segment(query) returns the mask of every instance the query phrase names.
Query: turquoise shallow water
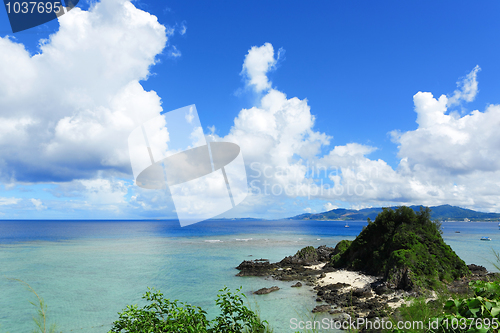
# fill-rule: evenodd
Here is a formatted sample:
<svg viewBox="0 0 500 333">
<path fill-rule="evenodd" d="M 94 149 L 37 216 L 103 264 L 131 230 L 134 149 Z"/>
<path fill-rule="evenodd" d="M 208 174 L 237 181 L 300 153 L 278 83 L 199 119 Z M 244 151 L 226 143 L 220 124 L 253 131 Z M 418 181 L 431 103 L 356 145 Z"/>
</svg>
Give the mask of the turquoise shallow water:
<svg viewBox="0 0 500 333">
<path fill-rule="evenodd" d="M 316 304 L 314 295 L 310 287 L 290 288 L 292 282 L 269 281 L 254 277 L 237 277 L 235 267 L 244 259 L 266 258 L 277 261 L 305 246 L 334 245 L 342 239 L 354 239 L 366 222 L 350 222 L 350 228 L 344 228 L 343 222 L 293 221 L 259 221 L 243 222 L 211 221 L 190 229 L 177 227 L 176 223 L 168 221 L 112 222 L 101 221 L 59 222 L 33 221 L 24 222 L 0 221 L 0 332 L 30 332 L 33 326 L 32 319 L 35 310 L 29 303 L 34 297 L 23 285 L 6 278 L 17 278 L 28 282 L 48 304 L 50 320 L 56 321 L 61 332 L 107 332 L 120 311 L 128 304 L 142 304 L 141 295 L 150 287 L 157 287 L 169 298 L 181 300 L 207 309 L 210 318 L 214 317 L 217 309 L 214 302 L 219 289 L 225 285 L 233 290 L 241 286 L 252 308 L 258 308 L 262 317 L 270 322 L 277 332 L 293 332 L 289 327 L 290 319 L 294 317 L 305 319 Z M 499 250 L 500 231 L 495 223 L 444 223 L 444 239 L 467 263 L 477 263 L 493 270 L 491 248 Z M 282 290 L 267 295 L 253 296 L 252 291 L 277 284 Z M 481 236 L 491 236 L 492 242 L 479 241 Z"/>
</svg>

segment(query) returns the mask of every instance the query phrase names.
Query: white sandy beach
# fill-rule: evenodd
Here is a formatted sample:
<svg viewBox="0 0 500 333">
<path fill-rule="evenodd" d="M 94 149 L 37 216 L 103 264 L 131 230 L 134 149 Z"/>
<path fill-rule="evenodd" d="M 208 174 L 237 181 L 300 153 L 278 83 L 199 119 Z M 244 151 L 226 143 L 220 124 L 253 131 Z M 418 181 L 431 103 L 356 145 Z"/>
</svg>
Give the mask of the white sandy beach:
<svg viewBox="0 0 500 333">
<path fill-rule="evenodd" d="M 344 292 L 354 289 L 363 288 L 368 285 L 376 281 L 375 277 L 363 274 L 358 272 L 345 270 L 340 270 L 333 272 L 325 273 L 326 276 L 317 280 L 317 284 L 320 286 L 324 286 L 338 283 L 342 283 L 350 285 L 343 288 Z M 405 301 L 402 292 L 398 292 L 387 295 L 389 299 L 397 296 L 399 300 L 392 302 L 387 303 L 390 307 L 394 309 L 399 307 L 405 303 L 410 303 Z M 306 267 L 308 268 L 319 270 L 326 264 L 324 263 L 316 265 Z M 374 295 L 373 291 L 371 295 Z"/>
<path fill-rule="evenodd" d="M 374 277 L 365 275 L 361 273 L 353 271 L 342 270 L 338 270 L 338 271 L 326 273 L 325 277 L 318 279 L 317 283 L 319 286 L 323 286 L 331 284 L 342 283 L 348 284 L 351 286 L 345 288 L 348 290 L 354 288 L 362 288 L 376 280 Z M 317 265 L 307 266 L 307 268 L 320 270 L 326 263 L 322 263 Z"/>
</svg>

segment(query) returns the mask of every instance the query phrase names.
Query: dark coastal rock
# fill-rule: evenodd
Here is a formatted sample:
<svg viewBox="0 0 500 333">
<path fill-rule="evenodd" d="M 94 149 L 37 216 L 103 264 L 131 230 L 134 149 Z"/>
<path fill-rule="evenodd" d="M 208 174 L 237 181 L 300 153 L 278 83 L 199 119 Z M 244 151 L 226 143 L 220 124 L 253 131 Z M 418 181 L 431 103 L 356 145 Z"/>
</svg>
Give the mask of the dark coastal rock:
<svg viewBox="0 0 500 333">
<path fill-rule="evenodd" d="M 471 265 L 466 265 L 474 276 L 484 276 L 488 274 L 488 272 L 486 268 L 482 266 L 473 264 L 469 264 Z"/>
<path fill-rule="evenodd" d="M 314 277 L 322 273 L 318 270 L 309 269 L 302 267 L 294 267 L 286 268 L 282 270 L 277 270 L 272 272 L 272 278 L 283 281 L 289 281 L 298 280 L 307 281 L 310 277 Z"/>
<path fill-rule="evenodd" d="M 373 310 L 370 311 L 366 317 L 367 319 L 382 318 L 386 317 L 392 312 L 386 304 L 383 304 L 385 305 L 373 309 Z"/>
<path fill-rule="evenodd" d="M 343 283 L 334 283 L 336 284 L 331 284 L 321 287 L 322 288 L 325 290 L 338 290 L 343 288 L 351 286 L 349 285 L 351 284 Z"/>
<path fill-rule="evenodd" d="M 274 264 L 270 264 L 267 259 L 257 259 L 255 260 L 247 260 L 243 261 L 240 265 L 235 268 L 241 271 L 236 276 L 267 276 L 271 274 L 276 268 Z"/>
<path fill-rule="evenodd" d="M 377 295 L 381 295 L 386 294 L 392 292 L 392 290 L 387 286 L 387 282 L 381 280 L 377 280 L 371 284 L 371 287 L 373 290 Z"/>
<path fill-rule="evenodd" d="M 332 266 L 328 263 L 322 268 L 322 271 L 325 273 L 334 272 L 338 270 Z"/>
<path fill-rule="evenodd" d="M 354 288 L 350 285 L 345 283 L 334 283 L 322 286 L 316 285 L 318 279 L 325 276 L 325 272 L 338 270 L 326 264 L 323 269 L 310 269 L 309 265 L 318 263 L 318 259 L 324 260 L 331 257 L 334 252 L 331 247 L 322 246 L 318 248 L 307 247 L 297 252 L 294 256 L 290 256 L 277 263 L 270 263 L 267 259 L 248 260 L 244 261 L 236 268 L 240 270 L 239 276 L 267 276 L 277 280 L 288 281 L 298 280 L 303 282 L 296 282 L 292 287 L 302 286 L 302 284 L 313 285 L 317 295 L 316 301 L 321 304 L 314 308 L 313 312 L 334 312 L 342 317 L 346 312 L 351 314 L 354 318 L 365 317 L 374 318 L 388 316 L 392 311 L 387 304 L 389 299 L 393 300 L 396 294 L 396 287 L 406 287 L 412 282 L 408 277 L 411 272 L 402 270 L 398 276 L 398 281 L 393 280 L 397 285 L 392 288 L 390 284 L 381 277 L 374 283 L 368 284 L 361 288 Z M 280 289 L 274 286 L 270 288 L 263 288 L 253 293 L 259 295 L 266 294 Z"/>
<path fill-rule="evenodd" d="M 254 294 L 260 295 L 264 294 L 268 294 L 274 291 L 276 291 L 280 289 L 280 288 L 276 286 L 273 286 L 269 288 L 262 288 L 254 292 Z"/>
<path fill-rule="evenodd" d="M 409 267 L 403 266 L 405 267 L 394 267 L 389 274 L 390 278 L 387 282 L 390 287 L 394 289 L 409 290 L 413 290 L 414 286 L 414 275 Z"/>
<path fill-rule="evenodd" d="M 286 257 L 279 263 L 281 267 L 298 265 L 307 266 L 318 264 L 324 262 L 329 262 L 330 258 L 334 251 L 334 248 L 328 247 L 326 245 L 322 245 L 315 249 L 314 247 L 310 246 L 304 248 L 298 251 L 295 255 Z"/>
<path fill-rule="evenodd" d="M 387 305 L 383 299 L 375 297 L 364 302 L 363 309 L 373 311 L 381 309 L 387 308 Z"/>
<path fill-rule="evenodd" d="M 325 246 L 327 245 L 321 245 L 323 246 L 319 246 L 316 250 L 318 257 L 318 261 L 321 262 L 328 262 L 335 251 L 335 248 L 329 247 Z"/>
<path fill-rule="evenodd" d="M 358 288 L 352 291 L 353 296 L 361 298 L 366 297 L 371 297 L 372 295 L 372 291 L 370 285 L 368 285 L 362 288 Z"/>
<path fill-rule="evenodd" d="M 315 307 L 312 311 L 312 313 L 324 312 L 328 312 L 332 310 L 332 309 L 331 305 L 327 305 L 329 304 L 325 305 L 319 305 Z"/>
<path fill-rule="evenodd" d="M 330 286 L 326 286 L 324 287 L 320 287 L 317 291 L 318 298 L 330 304 L 335 304 L 339 306 L 345 306 L 349 305 L 350 301 L 352 300 L 351 295 L 351 293 L 347 292 L 342 292 L 337 289 L 332 290 L 328 288 Z"/>
<path fill-rule="evenodd" d="M 333 310 L 335 311 L 333 314 L 333 319 L 336 321 L 342 322 L 344 321 L 348 321 L 351 317 L 349 314 L 339 311 Z M 331 311 L 330 313 L 332 314 Z"/>
<path fill-rule="evenodd" d="M 386 316 L 392 312 L 390 308 L 387 304 L 387 295 L 380 296 L 373 292 L 372 288 L 383 286 L 386 288 L 384 283 L 383 285 L 379 279 L 378 283 L 368 284 L 361 288 L 351 289 L 349 284 L 342 283 L 338 283 L 322 286 L 316 286 L 314 289 L 317 293 L 319 300 L 338 307 L 338 309 L 332 310 L 338 313 L 343 312 L 347 312 L 351 314 L 356 318 L 363 317 L 373 318 Z"/>
<path fill-rule="evenodd" d="M 325 271 L 314 269 L 307 267 L 311 265 L 329 261 L 332 253 L 334 252 L 334 248 L 323 245 L 316 248 L 309 246 L 298 251 L 295 255 L 286 257 L 278 263 L 270 263 L 268 259 L 245 260 L 235 269 L 241 270 L 236 276 L 266 276 L 271 277 L 277 280 L 286 281 L 300 280 L 306 282 L 309 286 L 315 283 L 317 275 L 325 277 Z"/>
</svg>

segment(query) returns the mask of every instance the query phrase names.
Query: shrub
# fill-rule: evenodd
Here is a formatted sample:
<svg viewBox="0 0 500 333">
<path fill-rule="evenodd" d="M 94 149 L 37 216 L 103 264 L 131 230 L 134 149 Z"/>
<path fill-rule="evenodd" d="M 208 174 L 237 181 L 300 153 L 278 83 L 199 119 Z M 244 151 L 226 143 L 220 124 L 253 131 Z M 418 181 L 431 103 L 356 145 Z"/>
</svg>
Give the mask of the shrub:
<svg viewBox="0 0 500 333">
<path fill-rule="evenodd" d="M 150 289 L 142 297 L 151 303 L 139 309 L 137 305 L 128 305 L 126 309 L 119 314 L 119 320 L 115 321 L 109 333 L 171 332 L 182 333 L 234 333 L 245 332 L 260 333 L 269 332 L 266 321 L 261 321 L 258 315 L 246 307 L 242 297 L 247 297 L 237 289 L 236 293 L 232 293 L 225 286 L 218 295 L 216 302 L 222 313 L 210 322 L 206 317 L 206 313 L 202 308 L 181 302 L 177 300 L 172 301 L 165 299 L 159 290 Z"/>
<path fill-rule="evenodd" d="M 475 281 L 468 283 L 474 289 L 474 297 L 459 299 L 452 299 L 447 301 L 444 306 L 445 315 L 430 320 L 438 324 L 436 328 L 430 330 L 430 332 L 437 333 L 468 332 L 498 332 L 500 327 L 500 284 L 498 281 L 494 282 Z"/>
<path fill-rule="evenodd" d="M 312 262 L 317 260 L 318 259 L 318 255 L 315 248 L 312 246 L 307 246 L 296 252 L 295 256 L 306 261 L 308 261 Z"/>
<path fill-rule="evenodd" d="M 335 248 L 330 259 L 329 265 L 331 266 L 335 265 L 334 264 L 349 247 L 351 245 L 352 241 L 346 240 L 341 240 L 335 247 Z"/>
</svg>

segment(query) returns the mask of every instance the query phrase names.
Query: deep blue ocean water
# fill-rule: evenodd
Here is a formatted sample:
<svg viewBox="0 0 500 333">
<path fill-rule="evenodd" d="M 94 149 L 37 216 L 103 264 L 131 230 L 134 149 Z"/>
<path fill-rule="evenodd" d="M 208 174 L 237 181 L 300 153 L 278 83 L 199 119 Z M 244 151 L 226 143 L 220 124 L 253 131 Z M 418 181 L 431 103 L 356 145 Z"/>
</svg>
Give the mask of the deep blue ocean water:
<svg viewBox="0 0 500 333">
<path fill-rule="evenodd" d="M 32 294 L 20 283 L 8 278 L 21 279 L 30 284 L 47 303 L 49 319 L 57 323 L 61 332 L 107 332 L 120 311 L 128 304 L 143 304 L 141 297 L 148 287 L 157 287 L 169 298 L 184 301 L 207 309 L 210 318 L 216 315 L 215 299 L 219 289 L 227 285 L 232 291 L 241 286 L 250 306 L 260 312 L 262 317 L 270 322 L 277 332 L 293 332 L 289 327 L 291 317 L 306 319 L 311 316 L 310 311 L 316 304 L 311 287 L 289 288 L 294 282 L 269 281 L 256 277 L 236 277 L 236 266 L 245 259 L 267 258 L 275 262 L 307 245 L 324 245 L 333 246 L 342 239 L 354 239 L 366 222 L 349 222 L 349 228 L 344 228 L 345 222 L 335 221 L 229 221 L 210 220 L 181 228 L 176 221 L 0 221 L 0 327 L 0 332 L 20 333 L 32 331 L 35 310 L 29 302 L 34 300 Z M 499 251 L 500 231 L 496 222 L 449 222 L 443 224 L 443 238 L 466 263 L 477 263 L 493 271 L 493 266 L 489 260 L 493 260 L 492 249 Z M 267 295 L 253 296 L 252 291 L 277 284 L 282 290 Z M 493 240 L 489 242 L 480 241 L 481 236 L 489 236 Z"/>
</svg>

